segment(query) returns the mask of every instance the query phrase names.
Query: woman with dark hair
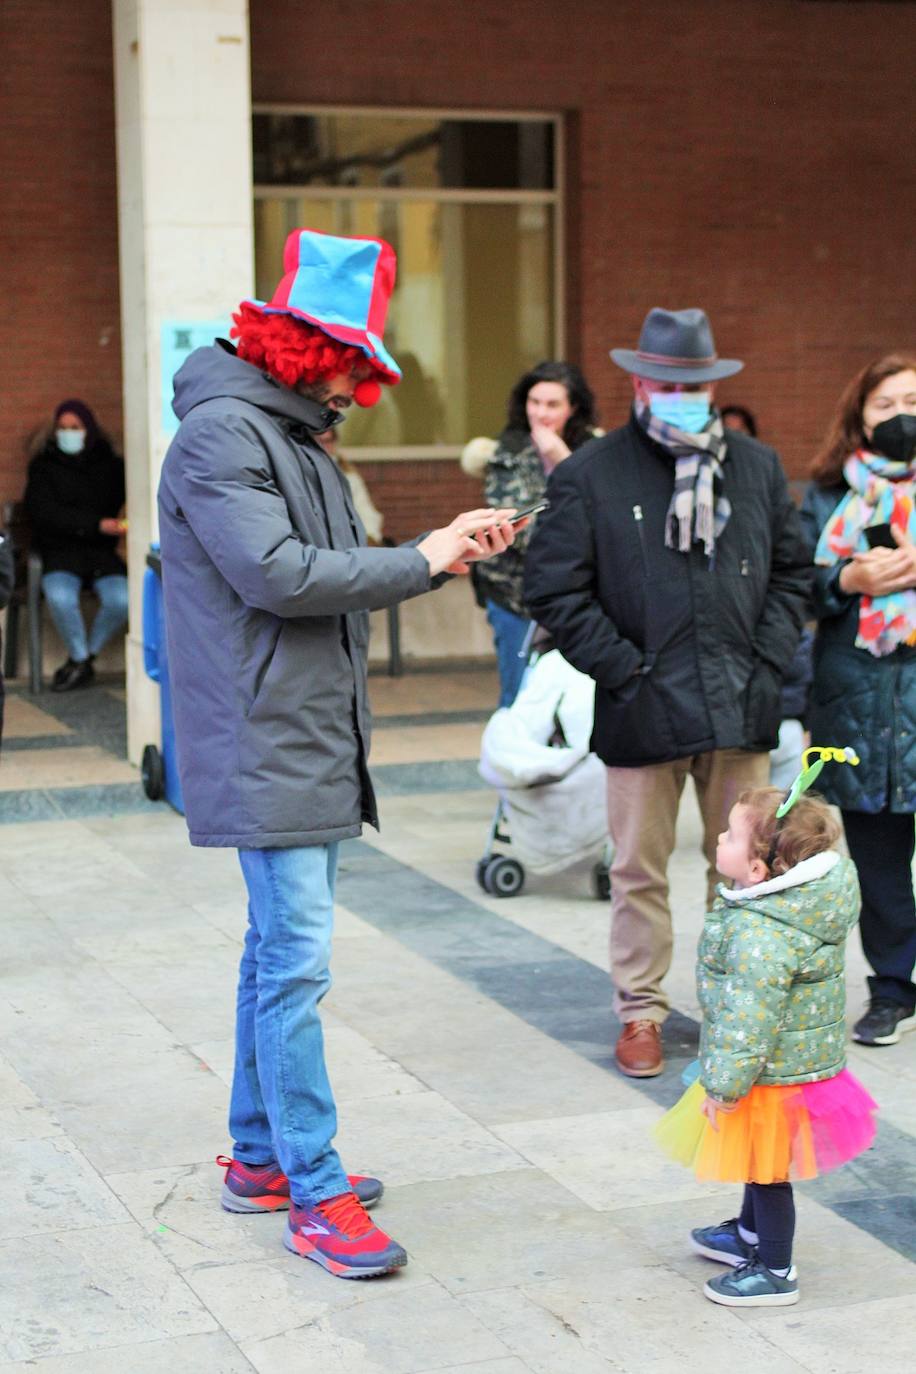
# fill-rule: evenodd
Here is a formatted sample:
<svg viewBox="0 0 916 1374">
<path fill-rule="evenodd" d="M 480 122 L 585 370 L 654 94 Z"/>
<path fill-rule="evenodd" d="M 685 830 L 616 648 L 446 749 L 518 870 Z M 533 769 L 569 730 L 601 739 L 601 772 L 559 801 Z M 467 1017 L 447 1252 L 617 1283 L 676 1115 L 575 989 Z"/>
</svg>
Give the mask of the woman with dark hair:
<svg viewBox="0 0 916 1374">
<path fill-rule="evenodd" d="M 758 428 L 755 416 L 747 407 L 737 404 L 723 406 L 719 412 L 724 425 L 728 428 L 736 429 L 754 438 L 758 438 Z"/>
<path fill-rule="evenodd" d="M 51 434 L 30 462 L 25 499 L 34 544 L 43 559 L 42 591 L 69 657 L 54 674 L 51 690 L 61 692 L 88 685 L 94 678 L 94 655 L 126 624 L 128 600 L 126 566 L 115 550 L 127 524 L 119 518 L 125 499 L 124 466 L 87 404 L 72 398 L 61 403 L 55 411 Z M 81 589 L 93 589 L 101 604 L 88 633 L 80 606 Z"/>
<path fill-rule="evenodd" d="M 872 970 L 869 1007 L 854 1027 L 854 1039 L 869 1046 L 896 1044 L 902 1031 L 916 1028 L 916 909 L 912 873 L 916 804 L 916 358 L 895 353 L 872 362 L 854 377 L 841 397 L 826 442 L 811 467 L 813 480 L 805 495 L 801 514 L 815 554 L 818 627 L 810 720 L 813 739 L 853 746 L 861 761 L 858 767 L 825 772 L 818 784 L 827 798 L 841 808 L 849 850 L 858 870 L 862 893 L 860 928 L 864 952 Z"/>
<path fill-rule="evenodd" d="M 498 498 L 501 505 L 523 509 L 542 499 L 552 469 L 597 432 L 594 396 L 578 367 L 565 361 L 543 361 L 522 376 L 509 394 L 507 424 L 498 440 L 474 439 L 466 446 L 462 456 L 462 468 L 473 476 L 485 472 L 485 500 L 490 503 Z M 526 664 L 520 654 L 530 623 L 523 596 L 524 561 L 536 517 L 531 519 L 505 554 L 490 563 L 475 565 L 474 582 L 479 602 L 485 607 L 494 636 L 500 676 L 500 707 L 512 705 Z"/>
</svg>

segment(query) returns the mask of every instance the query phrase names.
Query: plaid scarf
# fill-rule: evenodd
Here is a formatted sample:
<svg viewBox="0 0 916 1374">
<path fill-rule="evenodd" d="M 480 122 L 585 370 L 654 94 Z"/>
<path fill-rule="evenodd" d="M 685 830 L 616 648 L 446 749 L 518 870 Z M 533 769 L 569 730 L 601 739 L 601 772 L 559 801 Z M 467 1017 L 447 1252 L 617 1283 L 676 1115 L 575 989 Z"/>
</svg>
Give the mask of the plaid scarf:
<svg viewBox="0 0 916 1374">
<path fill-rule="evenodd" d="M 726 442 L 723 423 L 715 413 L 703 431 L 694 435 L 678 429 L 654 416 L 648 407 L 638 405 L 634 407 L 637 421 L 649 436 L 672 453 L 676 459 L 674 489 L 666 517 L 665 542 L 667 547 L 688 553 L 694 541 L 702 543 L 707 557 L 714 558 L 716 538 L 723 532 L 731 513 L 731 505 L 722 492 L 722 463 L 726 456 Z"/>
<path fill-rule="evenodd" d="M 910 539 L 916 543 L 916 514 L 913 509 L 916 492 L 916 468 L 860 449 L 845 461 L 843 475 L 850 488 L 824 526 L 815 553 L 815 564 L 833 567 L 839 560 L 850 558 L 854 552 L 867 550 L 868 544 L 864 532 L 867 527 L 890 523 L 907 532 Z M 878 657 L 891 653 L 902 644 L 916 644 L 916 591 L 910 589 L 877 597 L 861 596 L 856 646 Z"/>
</svg>

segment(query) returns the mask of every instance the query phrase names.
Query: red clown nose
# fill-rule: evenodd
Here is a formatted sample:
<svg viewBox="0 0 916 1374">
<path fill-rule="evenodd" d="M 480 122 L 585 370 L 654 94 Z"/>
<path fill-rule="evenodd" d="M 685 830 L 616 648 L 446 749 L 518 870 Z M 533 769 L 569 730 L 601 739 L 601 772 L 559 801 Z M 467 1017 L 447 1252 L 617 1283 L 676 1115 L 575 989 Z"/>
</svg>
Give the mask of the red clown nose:
<svg viewBox="0 0 916 1374">
<path fill-rule="evenodd" d="M 364 408 L 370 408 L 377 404 L 381 396 L 381 387 L 378 381 L 370 378 L 359 382 L 354 389 L 353 398 L 357 405 Z"/>
</svg>

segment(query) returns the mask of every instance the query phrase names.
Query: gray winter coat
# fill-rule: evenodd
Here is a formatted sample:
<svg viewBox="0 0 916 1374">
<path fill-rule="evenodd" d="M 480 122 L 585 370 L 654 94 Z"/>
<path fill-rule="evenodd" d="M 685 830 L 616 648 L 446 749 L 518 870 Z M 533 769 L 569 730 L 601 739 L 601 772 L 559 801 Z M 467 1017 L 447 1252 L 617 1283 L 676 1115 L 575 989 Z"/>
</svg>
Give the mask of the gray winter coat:
<svg viewBox="0 0 916 1374">
<path fill-rule="evenodd" d="M 366 766 L 370 737 L 367 679 L 368 613 L 428 590 L 430 565 L 415 547 L 368 548 L 345 478 L 313 437 L 333 424 L 336 416 L 237 358 L 232 347 L 222 342 L 192 353 L 175 377 L 174 409 L 182 422 L 165 458 L 158 495 L 168 656 L 181 781 L 192 845 L 261 848 L 319 845 L 358 835 L 364 820 L 377 825 L 375 801 Z"/>
</svg>

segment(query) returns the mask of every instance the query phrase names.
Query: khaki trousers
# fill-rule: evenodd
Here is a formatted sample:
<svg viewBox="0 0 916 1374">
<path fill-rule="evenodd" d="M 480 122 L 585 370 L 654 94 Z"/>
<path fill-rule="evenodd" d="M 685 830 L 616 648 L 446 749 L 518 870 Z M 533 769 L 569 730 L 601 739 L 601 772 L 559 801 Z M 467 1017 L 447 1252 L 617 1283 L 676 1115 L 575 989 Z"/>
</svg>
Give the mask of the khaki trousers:
<svg viewBox="0 0 916 1374">
<path fill-rule="evenodd" d="M 693 776 L 704 826 L 703 851 L 707 860 L 707 906 L 711 906 L 717 881 L 715 858 L 718 836 L 726 827 L 728 813 L 743 789 L 768 785 L 770 755 L 726 748 L 660 764 L 634 768 L 607 768 L 609 830 L 616 850 L 611 868 L 612 898 L 610 964 L 615 989 L 614 1010 L 622 1021 L 641 1019 L 663 1022 L 671 1005 L 661 985 L 670 967 L 673 944 L 667 869 L 674 848 L 677 816 L 686 777 Z"/>
</svg>

